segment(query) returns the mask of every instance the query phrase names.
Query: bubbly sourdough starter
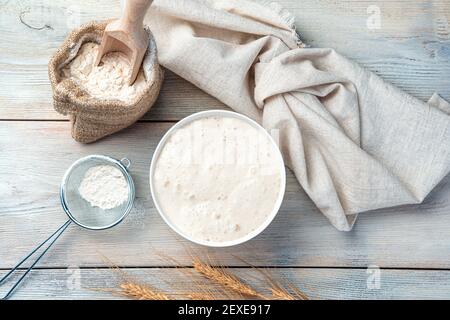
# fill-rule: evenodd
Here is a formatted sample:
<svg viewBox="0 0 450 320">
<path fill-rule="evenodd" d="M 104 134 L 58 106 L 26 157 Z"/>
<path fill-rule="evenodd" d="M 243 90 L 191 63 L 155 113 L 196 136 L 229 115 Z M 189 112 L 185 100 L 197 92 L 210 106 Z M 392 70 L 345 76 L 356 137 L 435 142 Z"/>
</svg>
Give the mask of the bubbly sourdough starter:
<svg viewBox="0 0 450 320">
<path fill-rule="evenodd" d="M 128 84 L 129 75 L 131 71 L 129 63 L 125 55 L 119 52 L 112 52 L 104 55 L 98 67 L 94 66 L 95 61 L 99 47 L 96 43 L 89 42 L 82 45 L 75 58 L 66 66 L 62 70 L 62 77 L 71 79 L 94 98 L 127 101 L 134 98 L 145 89 L 145 78 L 142 69 L 139 72 L 136 80 L 131 87 Z"/>
<path fill-rule="evenodd" d="M 185 125 L 171 134 L 165 144 L 156 163 L 154 173 L 154 189 L 156 200 L 165 216 L 183 233 L 196 240 L 210 242 L 221 242 L 239 239 L 249 234 L 264 223 L 273 210 L 280 192 L 281 172 L 279 161 L 279 151 L 266 134 L 242 120 L 230 117 L 209 117 L 199 119 Z"/>
</svg>

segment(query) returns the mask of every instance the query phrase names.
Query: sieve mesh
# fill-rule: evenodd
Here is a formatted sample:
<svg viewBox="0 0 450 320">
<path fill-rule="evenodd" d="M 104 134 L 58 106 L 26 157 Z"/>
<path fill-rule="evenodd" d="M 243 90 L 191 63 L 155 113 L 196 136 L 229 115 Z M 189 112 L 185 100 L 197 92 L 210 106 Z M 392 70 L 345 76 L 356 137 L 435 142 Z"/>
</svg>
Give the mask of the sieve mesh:
<svg viewBox="0 0 450 320">
<path fill-rule="evenodd" d="M 65 211 L 71 220 L 80 226 L 88 229 L 97 230 L 106 229 L 114 226 L 123 220 L 130 211 L 132 207 L 135 195 L 135 191 L 133 181 L 127 169 L 130 163 L 128 159 L 117 160 L 113 158 L 101 155 L 91 155 L 80 159 L 73 164 L 66 172 L 61 185 L 61 202 Z M 78 189 L 87 170 L 98 165 L 110 165 L 119 169 L 122 173 L 128 185 L 128 199 L 121 205 L 112 209 L 104 210 L 98 207 L 94 207 L 80 196 Z"/>
</svg>

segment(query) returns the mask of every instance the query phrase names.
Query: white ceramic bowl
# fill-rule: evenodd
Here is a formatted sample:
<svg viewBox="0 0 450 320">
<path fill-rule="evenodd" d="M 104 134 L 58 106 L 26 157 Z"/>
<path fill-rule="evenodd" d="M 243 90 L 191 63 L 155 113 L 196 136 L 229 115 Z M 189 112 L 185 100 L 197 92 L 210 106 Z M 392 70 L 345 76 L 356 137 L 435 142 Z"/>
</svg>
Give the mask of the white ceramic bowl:
<svg viewBox="0 0 450 320">
<path fill-rule="evenodd" d="M 204 111 L 193 114 L 183 119 L 170 128 L 162 138 L 159 143 L 153 155 L 150 168 L 150 184 L 151 194 L 156 208 L 163 219 L 173 230 L 186 239 L 198 244 L 211 247 L 226 247 L 241 244 L 253 238 L 262 232 L 272 221 L 275 217 L 281 205 L 285 192 L 286 178 L 284 162 L 281 154 L 276 143 L 267 131 L 257 123 L 244 115 L 229 111 L 221 110 L 211 110 L 207 111 Z M 205 118 L 207 117 L 232 117 L 242 120 L 261 131 L 267 136 L 276 148 L 279 161 L 279 168 L 281 176 L 279 195 L 272 211 L 263 224 L 262 224 L 252 232 L 240 238 L 234 240 L 219 242 L 203 241 L 192 238 L 184 233 L 174 224 L 170 220 L 163 211 L 160 206 L 156 195 L 153 177 L 157 161 L 161 152 L 163 149 L 167 140 L 174 131 L 187 124 L 201 118 Z"/>
</svg>

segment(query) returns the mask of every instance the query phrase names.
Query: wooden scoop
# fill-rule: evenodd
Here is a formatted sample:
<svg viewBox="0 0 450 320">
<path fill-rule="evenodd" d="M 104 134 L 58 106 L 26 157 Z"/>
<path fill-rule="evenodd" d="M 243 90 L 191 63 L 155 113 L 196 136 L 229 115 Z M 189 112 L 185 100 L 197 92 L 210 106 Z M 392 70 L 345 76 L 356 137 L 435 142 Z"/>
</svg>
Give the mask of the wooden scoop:
<svg viewBox="0 0 450 320">
<path fill-rule="evenodd" d="M 117 51 L 125 54 L 129 59 L 131 70 L 131 74 L 128 82 L 130 86 L 134 83 L 138 74 L 141 64 L 149 43 L 148 35 L 144 28 L 143 21 L 146 13 L 153 0 L 126 0 L 124 10 L 121 18 L 110 23 L 106 26 L 98 53 L 95 62 L 95 66 L 98 66 L 103 56 L 109 52 Z"/>
</svg>

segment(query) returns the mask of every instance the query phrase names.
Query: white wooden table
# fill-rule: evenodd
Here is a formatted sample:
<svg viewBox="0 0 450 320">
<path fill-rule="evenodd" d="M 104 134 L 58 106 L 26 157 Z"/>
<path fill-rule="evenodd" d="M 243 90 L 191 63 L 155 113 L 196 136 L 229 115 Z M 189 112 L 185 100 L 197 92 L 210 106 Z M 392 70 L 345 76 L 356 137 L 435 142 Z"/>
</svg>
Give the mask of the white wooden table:
<svg viewBox="0 0 450 320">
<path fill-rule="evenodd" d="M 13 297 L 36 299 L 47 298 L 115 298 L 110 294 L 92 289 L 112 286 L 118 279 L 105 260 L 105 256 L 134 276 L 171 293 L 181 293 L 189 290 L 190 282 L 161 252 L 176 259 L 182 266 L 190 267 L 192 253 L 204 257 L 208 254 L 216 263 L 229 266 L 256 286 L 260 286 L 253 270 L 243 260 L 253 265 L 272 268 L 273 273 L 286 278 L 312 297 L 323 299 L 332 298 L 450 298 L 450 176 L 446 177 L 422 204 L 387 209 L 361 215 L 353 231 L 346 233 L 336 231 L 314 206 L 290 172 L 284 203 L 276 219 L 265 232 L 247 244 L 227 249 L 208 249 L 190 244 L 173 233 L 155 211 L 149 191 L 148 174 L 151 157 L 159 139 L 174 122 L 196 111 L 226 107 L 169 71 L 160 97 L 153 109 L 140 122 L 117 134 L 90 145 L 83 145 L 71 140 L 68 120 L 53 110 L 46 66 L 49 59 L 73 26 L 90 20 L 119 16 L 119 1 L 62 1 L 47 0 L 27 1 L 0 0 L 0 274 L 4 274 L 21 257 L 65 221 L 66 217 L 60 206 L 58 193 L 61 177 L 71 163 L 82 156 L 94 153 L 106 154 L 119 158 L 127 156 L 134 162 L 131 171 L 137 187 L 137 198 L 134 211 L 124 223 L 108 231 L 90 232 L 72 225 Z M 373 0 L 279 0 L 282 4 L 296 15 L 298 30 L 305 42 L 318 47 L 333 47 L 418 98 L 427 100 L 435 90 L 450 101 L 450 4 L 448 0 L 435 1 Z M 369 265 L 381 267 L 380 287 L 367 285 Z M 378 9 L 381 16 L 379 28 L 369 20 Z M 74 276 L 80 274 L 80 285 L 71 285 Z"/>
</svg>

